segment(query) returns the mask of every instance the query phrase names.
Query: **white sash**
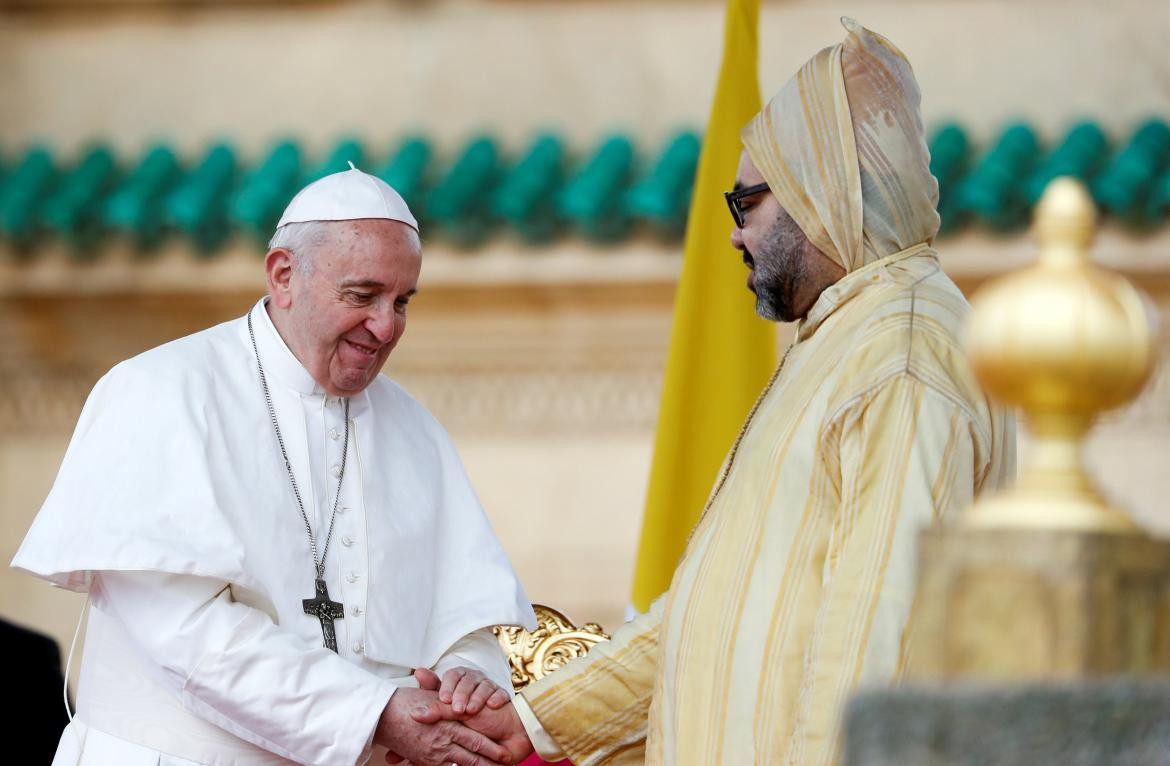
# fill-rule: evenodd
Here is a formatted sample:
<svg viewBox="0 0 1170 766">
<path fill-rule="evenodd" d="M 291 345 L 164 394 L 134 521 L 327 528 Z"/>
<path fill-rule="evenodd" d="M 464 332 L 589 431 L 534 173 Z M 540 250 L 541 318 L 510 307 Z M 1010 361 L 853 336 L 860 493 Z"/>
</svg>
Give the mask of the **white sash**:
<svg viewBox="0 0 1170 766">
<path fill-rule="evenodd" d="M 63 734 L 53 766 L 283 766 L 294 763 L 243 740 L 186 710 L 174 695 L 156 681 L 147 666 L 139 658 L 120 624 L 91 605 L 79 684 L 76 717 Z"/>
</svg>

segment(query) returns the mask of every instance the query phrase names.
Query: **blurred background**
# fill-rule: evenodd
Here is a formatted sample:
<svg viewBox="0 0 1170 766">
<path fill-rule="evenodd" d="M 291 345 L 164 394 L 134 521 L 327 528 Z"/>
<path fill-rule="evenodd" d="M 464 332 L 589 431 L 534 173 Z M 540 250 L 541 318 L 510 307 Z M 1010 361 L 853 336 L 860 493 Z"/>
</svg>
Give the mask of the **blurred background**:
<svg viewBox="0 0 1170 766">
<path fill-rule="evenodd" d="M 118 361 L 159 343 L 241 315 L 261 295 L 264 243 L 288 198 L 305 182 L 353 163 L 397 186 L 422 220 L 425 260 L 408 332 L 386 368 L 450 429 L 490 517 L 532 598 L 611 629 L 622 621 L 629 596 L 690 190 L 722 47 L 722 0 L 0 0 L 0 558 L 9 562 L 49 487 L 85 397 L 97 378 Z M 1095 255 L 1145 289 L 1162 318 L 1164 358 L 1170 313 L 1170 4 L 1160 0 L 1085 2 L 1046 0 L 764 0 L 760 23 L 760 80 L 765 100 L 813 53 L 844 38 L 837 17 L 848 13 L 904 49 L 919 78 L 945 230 L 937 243 L 944 267 L 966 292 L 1035 256 L 1025 229 L 1031 207 L 1048 179 L 1065 173 L 1086 179 L 1105 217 Z M 1113 499 L 1153 527 L 1170 531 L 1170 380 L 1163 370 L 1138 401 L 1094 432 L 1089 457 Z M 67 648 L 83 599 L 0 567 L 0 616 L 48 632 Z"/>
</svg>

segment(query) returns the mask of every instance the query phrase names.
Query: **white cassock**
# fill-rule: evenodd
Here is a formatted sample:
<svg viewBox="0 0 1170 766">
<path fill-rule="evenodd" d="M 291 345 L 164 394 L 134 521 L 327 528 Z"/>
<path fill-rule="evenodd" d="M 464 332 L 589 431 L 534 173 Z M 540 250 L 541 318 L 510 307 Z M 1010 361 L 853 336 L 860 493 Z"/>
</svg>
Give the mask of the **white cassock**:
<svg viewBox="0 0 1170 766">
<path fill-rule="evenodd" d="M 355 764 L 370 759 L 372 735 L 380 714 L 396 688 L 413 685 L 412 669 L 476 666 L 509 690 L 509 669 L 489 627 L 500 623 L 536 627 L 530 604 L 483 513 L 448 435 L 427 411 L 384 375 L 351 399 L 348 455 L 325 577 L 330 598 L 344 604 L 344 618 L 336 621 L 338 654 L 324 648 L 320 621 L 304 613 L 302 601 L 314 596 L 314 570 L 306 530 L 293 496 L 265 404 L 244 317 L 146 352 L 115 367 L 94 386 L 52 489 L 12 565 L 92 598 L 75 718 L 63 735 L 55 764 Z M 327 396 L 284 344 L 260 302 L 251 311 L 256 339 L 289 458 L 320 548 L 324 545 L 340 466 L 345 428 L 343 402 Z"/>
</svg>

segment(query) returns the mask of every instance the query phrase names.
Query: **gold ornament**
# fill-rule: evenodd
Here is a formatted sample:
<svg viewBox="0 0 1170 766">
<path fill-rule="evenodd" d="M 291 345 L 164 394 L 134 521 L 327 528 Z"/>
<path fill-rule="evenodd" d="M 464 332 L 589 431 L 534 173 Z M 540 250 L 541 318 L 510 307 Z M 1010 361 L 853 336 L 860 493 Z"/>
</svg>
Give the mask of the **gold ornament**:
<svg viewBox="0 0 1170 766">
<path fill-rule="evenodd" d="M 597 623 L 588 623 L 578 628 L 560 611 L 535 603 L 533 607 L 537 620 L 537 629 L 531 632 L 516 626 L 497 626 L 493 629 L 508 659 L 514 691 L 519 691 L 532 682 L 558 669 L 571 659 L 585 655 L 592 646 L 610 638 Z"/>
<path fill-rule="evenodd" d="M 1021 409 L 1035 443 L 1014 488 L 979 502 L 965 515 L 965 523 L 977 527 L 1020 527 L 1098 531 L 1136 531 L 1137 525 L 1123 512 L 1107 504 L 1085 470 L 1082 453 L 1085 436 L 1099 414 L 1135 399 L 1150 376 L 1154 365 L 1153 314 L 1145 297 L 1124 279 L 1091 263 L 1087 254 L 1095 232 L 1095 208 L 1083 183 L 1071 178 L 1058 178 L 1048 186 L 1037 208 L 1033 231 L 1041 246 L 1037 263 L 996 280 L 975 293 L 966 334 L 967 347 L 976 376 L 993 397 Z"/>
</svg>

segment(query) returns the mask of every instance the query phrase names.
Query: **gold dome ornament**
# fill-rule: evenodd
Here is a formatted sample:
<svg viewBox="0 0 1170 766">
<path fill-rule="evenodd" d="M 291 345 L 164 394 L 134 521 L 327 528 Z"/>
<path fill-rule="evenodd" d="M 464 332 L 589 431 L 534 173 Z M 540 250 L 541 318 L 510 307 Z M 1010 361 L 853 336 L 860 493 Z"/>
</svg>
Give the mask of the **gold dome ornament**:
<svg viewBox="0 0 1170 766">
<path fill-rule="evenodd" d="M 992 397 L 1021 409 L 1034 442 L 1015 486 L 995 496 L 978 501 L 963 518 L 968 526 L 1061 529 L 1107 532 L 1133 532 L 1139 528 L 1124 512 L 1110 506 L 1096 489 L 1083 464 L 1083 441 L 1098 414 L 1131 401 L 1139 394 L 1154 368 L 1154 315 L 1146 298 L 1126 280 L 1092 263 L 1087 255 L 1095 232 L 1095 207 L 1083 183 L 1071 178 L 1057 178 L 1047 188 L 1037 207 L 1033 229 L 1041 247 L 1038 262 L 990 283 L 975 293 L 966 330 L 966 345 L 975 374 Z"/>
</svg>

